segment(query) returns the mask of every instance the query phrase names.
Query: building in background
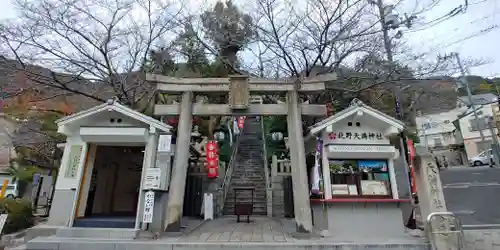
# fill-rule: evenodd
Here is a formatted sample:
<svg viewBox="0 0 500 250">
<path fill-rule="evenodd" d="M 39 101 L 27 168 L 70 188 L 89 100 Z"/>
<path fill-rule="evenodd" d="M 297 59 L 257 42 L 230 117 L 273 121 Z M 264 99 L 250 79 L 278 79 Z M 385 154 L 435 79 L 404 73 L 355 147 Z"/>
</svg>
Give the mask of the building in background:
<svg viewBox="0 0 500 250">
<path fill-rule="evenodd" d="M 447 111 L 433 114 L 418 115 L 415 120 L 419 138 L 419 145 L 424 146 L 432 150 L 435 155 L 441 158 L 445 157 L 447 162 L 451 165 L 461 165 L 465 164 L 467 158 L 465 153 L 463 141 L 460 131 L 455 126 L 453 123 L 459 115 L 463 113 L 463 109 L 458 108 Z"/>
<path fill-rule="evenodd" d="M 466 152 L 469 159 L 473 157 L 486 150 L 490 149 L 493 141 L 491 130 L 493 130 L 495 135 L 498 133 L 495 122 L 491 123 L 488 121 L 493 117 L 492 106 L 497 104 L 494 102 L 492 102 L 487 104 L 476 106 L 477 111 L 478 119 L 475 118 L 473 110 L 469 109 L 459 116 L 457 120 L 458 120 L 459 127 L 464 141 L 464 147 Z M 480 130 L 482 131 L 485 140 L 483 141 L 480 134 Z M 490 130 L 490 125 L 492 127 Z"/>
<path fill-rule="evenodd" d="M 458 165 L 467 164 L 468 159 L 491 147 L 492 139 L 490 130 L 488 124 L 488 120 L 493 116 L 492 105 L 496 105 L 497 99 L 496 95 L 491 93 L 471 95 L 472 102 L 476 108 L 478 113 L 479 119 L 476 120 L 472 111 L 471 104 L 467 96 L 458 97 L 455 108 L 432 113 L 425 113 L 417 115 L 415 120 L 419 139 L 419 144 L 430 148 L 436 156 L 445 156 L 450 165 Z M 486 141 L 482 141 L 479 130 L 482 130 Z"/>
</svg>

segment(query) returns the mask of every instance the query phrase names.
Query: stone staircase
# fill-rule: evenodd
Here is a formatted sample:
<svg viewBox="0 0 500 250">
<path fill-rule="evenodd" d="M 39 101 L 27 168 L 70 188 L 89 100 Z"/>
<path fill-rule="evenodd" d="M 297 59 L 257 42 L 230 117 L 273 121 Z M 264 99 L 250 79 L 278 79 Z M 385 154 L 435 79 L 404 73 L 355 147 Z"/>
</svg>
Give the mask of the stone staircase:
<svg viewBox="0 0 500 250">
<path fill-rule="evenodd" d="M 264 165 L 262 142 L 262 134 L 260 121 L 253 117 L 247 117 L 244 126 L 243 132 L 240 136 L 240 142 L 231 180 L 228 192 L 226 196 L 223 213 L 226 215 L 234 215 L 234 204 L 235 198 L 234 187 L 246 186 L 254 187 L 254 203 L 253 214 L 260 215 L 267 215 L 266 187 L 266 183 Z M 240 191 L 237 195 L 237 202 L 251 202 L 251 191 Z"/>
</svg>

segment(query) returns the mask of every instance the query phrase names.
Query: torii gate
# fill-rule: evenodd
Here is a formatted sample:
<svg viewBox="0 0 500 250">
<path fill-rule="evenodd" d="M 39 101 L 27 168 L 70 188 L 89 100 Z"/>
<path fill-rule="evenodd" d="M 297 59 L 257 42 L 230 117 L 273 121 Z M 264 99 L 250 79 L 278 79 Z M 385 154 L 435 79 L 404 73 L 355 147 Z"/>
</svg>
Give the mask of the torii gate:
<svg viewBox="0 0 500 250">
<path fill-rule="evenodd" d="M 157 90 L 162 93 L 182 95 L 182 100 L 180 104 L 173 104 L 167 105 L 159 104 L 155 105 L 154 114 L 158 116 L 169 115 L 179 115 L 177 138 L 177 148 L 174 160 L 168 199 L 166 229 L 175 231 L 179 229 L 182 212 L 189 154 L 189 149 L 193 115 L 204 116 L 247 116 L 286 115 L 290 142 L 295 218 L 298 232 L 312 232 L 312 218 L 310 206 L 304 142 L 301 115 L 318 116 L 325 116 L 327 111 L 325 105 L 301 104 L 298 97 L 299 93 L 311 93 L 325 91 L 325 82 L 336 80 L 336 74 L 330 74 L 301 79 L 287 80 L 280 80 L 256 78 L 250 78 L 244 75 L 233 75 L 226 78 L 177 78 L 159 75 L 149 75 L 145 77 L 148 82 L 157 83 Z M 249 104 L 250 94 L 258 95 L 263 94 L 286 94 L 286 104 Z M 229 104 L 213 104 L 193 103 L 194 94 L 229 94 Z"/>
</svg>

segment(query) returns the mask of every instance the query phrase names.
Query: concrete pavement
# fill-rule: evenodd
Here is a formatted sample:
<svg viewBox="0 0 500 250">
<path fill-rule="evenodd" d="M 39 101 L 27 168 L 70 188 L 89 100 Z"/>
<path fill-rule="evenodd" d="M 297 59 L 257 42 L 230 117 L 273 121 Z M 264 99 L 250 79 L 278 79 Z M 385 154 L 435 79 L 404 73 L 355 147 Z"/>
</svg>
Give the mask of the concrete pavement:
<svg viewBox="0 0 500 250">
<path fill-rule="evenodd" d="M 493 225 L 498 224 L 500 227 L 500 168 L 489 168 L 488 166 L 474 167 L 461 166 L 459 167 L 450 167 L 441 171 L 440 174 L 443 185 L 446 203 L 448 210 L 455 213 L 462 221 L 463 225 Z"/>
<path fill-rule="evenodd" d="M 470 250 L 495 250 L 500 249 L 500 230 L 466 230 L 464 233 L 466 244 L 467 244 L 465 249 Z"/>
<path fill-rule="evenodd" d="M 202 226 L 186 235 L 175 237 L 162 237 L 156 240 L 148 239 L 117 238 L 118 233 L 112 233 L 113 238 L 96 237 L 92 238 L 84 237 L 60 237 L 56 236 L 34 239 L 27 244 L 27 249 L 40 250 L 67 250 L 71 249 L 86 250 L 146 250 L 177 249 L 190 250 L 194 249 L 217 250 L 229 250 L 233 249 L 244 250 L 310 249 L 353 250 L 369 249 L 374 250 L 392 249 L 397 250 L 428 250 L 429 246 L 424 239 L 412 237 L 409 234 L 407 238 L 388 239 L 374 238 L 369 235 L 353 235 L 351 239 L 328 237 L 312 236 L 312 238 L 298 238 L 287 232 L 294 230 L 285 223 L 270 218 L 253 216 L 251 223 L 236 223 L 235 217 L 226 217 L 206 222 Z"/>
</svg>

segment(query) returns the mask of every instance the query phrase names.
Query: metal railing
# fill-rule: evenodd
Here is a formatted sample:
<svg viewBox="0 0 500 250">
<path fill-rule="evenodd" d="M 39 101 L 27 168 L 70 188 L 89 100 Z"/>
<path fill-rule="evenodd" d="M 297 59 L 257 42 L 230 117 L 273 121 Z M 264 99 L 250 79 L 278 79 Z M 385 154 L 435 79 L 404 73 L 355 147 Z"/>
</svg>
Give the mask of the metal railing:
<svg viewBox="0 0 500 250">
<path fill-rule="evenodd" d="M 223 213 L 224 206 L 228 191 L 229 191 L 230 184 L 233 172 L 234 165 L 236 162 L 236 157 L 238 153 L 239 143 L 240 145 L 240 139 L 244 128 L 241 128 L 238 135 L 235 136 L 235 140 L 232 146 L 231 156 L 226 168 L 224 178 L 222 183 L 219 189 L 219 192 L 220 198 L 218 202 L 218 213 L 221 214 Z"/>
<path fill-rule="evenodd" d="M 436 236 L 438 235 L 455 237 L 456 250 L 461 250 L 465 249 L 465 243 L 463 229 L 462 224 L 460 219 L 455 216 L 453 212 L 435 212 L 428 215 L 426 219 L 425 226 L 425 230 L 427 233 L 428 238 L 432 246 L 432 250 L 442 250 L 438 248 L 438 240 Z M 440 224 L 439 228 L 435 228 L 434 224 Z M 440 221 L 435 221 L 436 219 L 440 219 Z"/>
<path fill-rule="evenodd" d="M 266 133 L 264 123 L 264 117 L 260 117 L 261 133 L 263 153 L 263 161 L 265 174 L 266 188 L 267 189 L 271 188 L 270 173 L 268 166 L 267 147 Z"/>
</svg>

